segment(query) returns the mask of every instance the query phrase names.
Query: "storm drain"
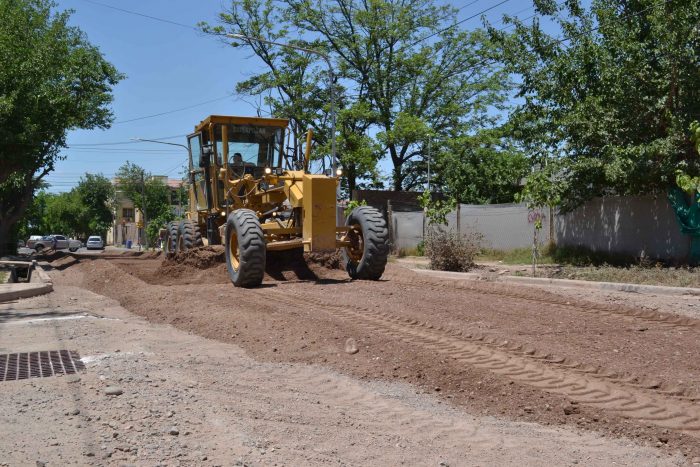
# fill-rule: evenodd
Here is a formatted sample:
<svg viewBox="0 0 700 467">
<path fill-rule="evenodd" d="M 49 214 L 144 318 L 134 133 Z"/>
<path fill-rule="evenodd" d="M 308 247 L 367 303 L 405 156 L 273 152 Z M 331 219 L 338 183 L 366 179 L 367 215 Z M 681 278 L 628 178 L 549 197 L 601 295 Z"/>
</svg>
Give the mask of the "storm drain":
<svg viewBox="0 0 700 467">
<path fill-rule="evenodd" d="M 5 354 L 0 354 L 0 381 L 10 381 L 67 374 L 73 374 L 85 369 L 78 353 L 74 351 L 61 350 Z"/>
</svg>

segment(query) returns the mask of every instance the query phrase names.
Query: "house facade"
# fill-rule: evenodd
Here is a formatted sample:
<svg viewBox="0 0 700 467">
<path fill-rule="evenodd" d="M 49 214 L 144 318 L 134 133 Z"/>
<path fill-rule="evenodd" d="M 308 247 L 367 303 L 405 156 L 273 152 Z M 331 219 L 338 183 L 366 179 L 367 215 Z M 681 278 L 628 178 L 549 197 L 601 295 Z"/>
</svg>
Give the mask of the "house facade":
<svg viewBox="0 0 700 467">
<path fill-rule="evenodd" d="M 142 211 L 134 206 L 133 201 L 127 197 L 119 187 L 116 179 L 111 179 L 112 183 L 115 187 L 116 191 L 114 214 L 114 221 L 112 226 L 108 231 L 106 241 L 106 245 L 122 246 L 126 245 L 129 240 L 133 246 L 141 244 L 144 237 L 144 220 Z M 187 209 L 187 205 L 179 203 L 178 191 L 183 185 L 183 181 L 178 179 L 171 179 L 166 176 L 157 175 L 150 178 L 159 181 L 164 184 L 169 188 L 171 204 L 171 209 L 174 215 L 178 217 L 183 216 Z"/>
</svg>

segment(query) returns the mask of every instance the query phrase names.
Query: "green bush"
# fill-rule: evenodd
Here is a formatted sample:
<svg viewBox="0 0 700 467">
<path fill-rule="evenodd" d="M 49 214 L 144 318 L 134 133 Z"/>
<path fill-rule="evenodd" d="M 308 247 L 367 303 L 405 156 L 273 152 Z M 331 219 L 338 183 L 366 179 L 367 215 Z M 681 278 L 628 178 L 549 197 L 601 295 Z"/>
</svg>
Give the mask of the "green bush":
<svg viewBox="0 0 700 467">
<path fill-rule="evenodd" d="M 462 272 L 467 271 L 475 267 L 474 260 L 480 250 L 480 244 L 482 240 L 482 235 L 474 232 L 466 234 L 459 234 L 453 231 L 445 231 L 437 229 L 431 229 L 426 236 L 425 243 L 425 253 L 430 262 L 430 269 L 446 271 L 451 271 Z"/>
</svg>

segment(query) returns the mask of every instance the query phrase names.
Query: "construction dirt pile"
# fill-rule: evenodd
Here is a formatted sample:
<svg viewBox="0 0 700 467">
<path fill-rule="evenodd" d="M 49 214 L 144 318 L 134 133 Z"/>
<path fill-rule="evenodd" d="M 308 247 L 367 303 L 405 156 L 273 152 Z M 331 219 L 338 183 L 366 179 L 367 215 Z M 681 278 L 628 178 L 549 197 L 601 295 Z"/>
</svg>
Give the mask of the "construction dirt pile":
<svg viewBox="0 0 700 467">
<path fill-rule="evenodd" d="M 300 280 L 315 280 L 325 277 L 326 270 L 337 270 L 342 267 L 339 252 L 311 253 L 303 253 L 299 250 L 273 251 L 267 252 L 265 280 L 279 281 Z M 207 270 L 206 276 L 219 283 L 220 279 L 228 277 L 225 261 L 225 247 L 220 245 L 206 246 L 178 253 L 172 257 L 163 261 L 156 274 L 162 279 L 151 278 L 149 282 L 165 283 L 169 280 L 188 278 L 187 283 L 192 283 L 201 275 L 203 270 Z"/>
</svg>

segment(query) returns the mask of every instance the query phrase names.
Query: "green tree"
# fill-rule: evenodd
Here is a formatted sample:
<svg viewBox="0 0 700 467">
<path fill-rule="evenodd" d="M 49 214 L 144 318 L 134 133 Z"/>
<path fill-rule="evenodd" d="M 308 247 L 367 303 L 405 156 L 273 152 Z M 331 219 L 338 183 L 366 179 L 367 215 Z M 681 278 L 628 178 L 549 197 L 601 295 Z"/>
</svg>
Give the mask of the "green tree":
<svg viewBox="0 0 700 467">
<path fill-rule="evenodd" d="M 115 194 L 115 190 L 113 185 L 110 180 L 100 174 L 96 175 L 87 173 L 80 180 L 75 190 L 79 199 L 82 209 L 80 218 L 81 222 L 80 229 L 76 230 L 81 233 L 81 238 L 86 238 L 91 235 L 99 235 L 104 239 L 108 230 L 112 225 L 114 218 L 113 213 Z"/>
<path fill-rule="evenodd" d="M 530 171 L 530 164 L 527 158 L 506 135 L 504 129 L 499 128 L 491 130 L 484 130 L 475 135 L 462 134 L 445 140 L 437 155 L 433 166 L 434 176 L 433 182 L 461 203 L 474 204 L 509 203 L 515 201 L 521 189 L 520 182 Z"/>
<path fill-rule="evenodd" d="M 437 6 L 433 0 L 404 1 L 396 0 L 375 0 L 368 2 L 356 0 L 283 0 L 279 2 L 268 0 L 234 0 L 226 11 L 220 15 L 223 30 L 287 42 L 291 31 L 308 40 L 302 43 L 331 55 L 340 83 L 336 88 L 342 108 L 361 110 L 347 120 L 347 131 L 340 133 L 350 150 L 341 154 L 341 161 L 350 174 L 371 173 L 378 158 L 389 157 L 393 166 L 392 183 L 395 190 L 418 188 L 424 180 L 424 165 L 420 163 L 425 154 L 427 134 L 446 135 L 455 128 L 474 133 L 490 124 L 489 109 L 501 103 L 509 81 L 490 59 L 497 53 L 484 31 L 468 32 L 446 27 L 456 17 L 456 9 L 449 6 Z M 272 49 L 253 41 L 247 44 L 267 65 L 273 74 L 282 72 L 279 67 L 274 68 L 266 57 Z M 379 150 L 353 151 L 353 145 L 368 143 L 349 137 L 351 133 L 374 138 Z M 305 63 L 297 63 L 288 70 L 298 75 L 308 68 Z M 311 73 L 314 79 L 299 81 L 315 84 L 308 89 L 320 87 L 319 73 Z M 310 105 L 309 109 L 326 113 L 328 107 Z M 279 49 L 276 54 L 287 54 Z M 309 61 L 319 58 L 308 56 Z"/>
<path fill-rule="evenodd" d="M 144 212 L 148 224 L 147 231 L 151 245 L 157 236 L 158 229 L 175 217 L 172 212 L 170 190 L 166 184 L 146 171 L 141 167 L 128 161 L 116 172 L 117 189 L 121 191 L 125 197 L 131 200 L 136 208 Z"/>
<path fill-rule="evenodd" d="M 282 47 L 257 41 L 251 41 L 243 39 L 243 43 L 233 42 L 233 47 L 247 45 L 266 66 L 268 70 L 236 84 L 236 91 L 241 94 L 262 97 L 258 101 L 258 116 L 267 113 L 276 117 L 289 119 L 291 132 L 287 147 L 296 168 L 301 168 L 305 147 L 305 133 L 309 127 L 314 131 L 314 143 L 316 147 L 312 154 L 316 158 L 323 158 L 318 147 L 324 147 L 329 142 L 330 128 L 329 114 L 330 102 L 329 78 L 326 70 L 319 66 L 317 55 L 288 47 Z M 271 0 L 233 1 L 218 17 L 222 25 L 213 27 L 205 23 L 200 23 L 205 32 L 225 33 L 228 27 L 234 32 L 253 37 L 288 43 L 292 45 L 322 52 L 326 48 L 318 41 L 286 40 L 287 31 L 279 26 L 285 23 L 284 10 Z"/>
<path fill-rule="evenodd" d="M 41 185 L 42 179 L 54 169 L 54 164 L 60 157 L 60 150 L 65 146 L 66 132 L 75 129 L 107 128 L 113 119 L 109 106 L 112 100 L 111 87 L 124 77 L 105 60 L 99 50 L 88 42 L 84 34 L 76 27 L 68 25 L 70 12 L 54 12 L 56 4 L 49 0 L 11 0 L 0 2 L 0 111 L 0 253 L 14 247 L 8 241 L 17 228 L 16 224 L 30 204 L 33 194 Z"/>
<path fill-rule="evenodd" d="M 97 175 L 86 173 L 80 180 L 77 186 L 67 193 L 52 194 L 42 190 L 37 193 L 32 200 L 18 225 L 19 238 L 25 239 L 30 235 L 63 234 L 85 240 L 89 235 L 99 235 L 104 238 L 113 221 L 113 214 L 114 188 L 110 181 L 102 175 Z"/>
<path fill-rule="evenodd" d="M 613 193 L 623 195 L 665 190 L 675 182 L 675 169 L 684 167 L 689 175 L 700 174 L 700 166 L 687 133 L 690 121 L 700 113 L 700 75 L 697 70 L 700 46 L 700 0 L 659 2 L 654 0 L 625 1 L 593 0 L 589 9 L 582 7 L 580 1 L 535 0 L 537 12 L 560 26 L 561 34 L 557 39 L 544 32 L 538 19 L 528 26 L 512 18 L 505 20 L 517 25 L 513 34 L 492 30 L 493 36 L 503 47 L 509 69 L 521 77 L 518 95 L 523 101 L 511 115 L 511 123 L 528 154 L 542 167 L 556 167 L 559 171 L 546 177 L 538 177 L 528 191 L 536 198 L 547 198 L 543 193 L 549 192 L 558 197 L 564 210 L 572 209 L 589 198 Z"/>
<path fill-rule="evenodd" d="M 52 195 L 47 200 L 44 221 L 48 231 L 45 234 L 61 234 L 73 237 L 77 237 L 83 232 L 85 220 L 84 215 L 84 208 L 80 198 L 75 189 L 69 192 Z"/>
<path fill-rule="evenodd" d="M 45 218 L 47 202 L 53 195 L 44 190 L 40 190 L 35 195 L 25 211 L 21 219 L 18 223 L 18 238 L 26 241 L 31 235 L 45 235 L 49 233 L 48 225 Z"/>
</svg>

